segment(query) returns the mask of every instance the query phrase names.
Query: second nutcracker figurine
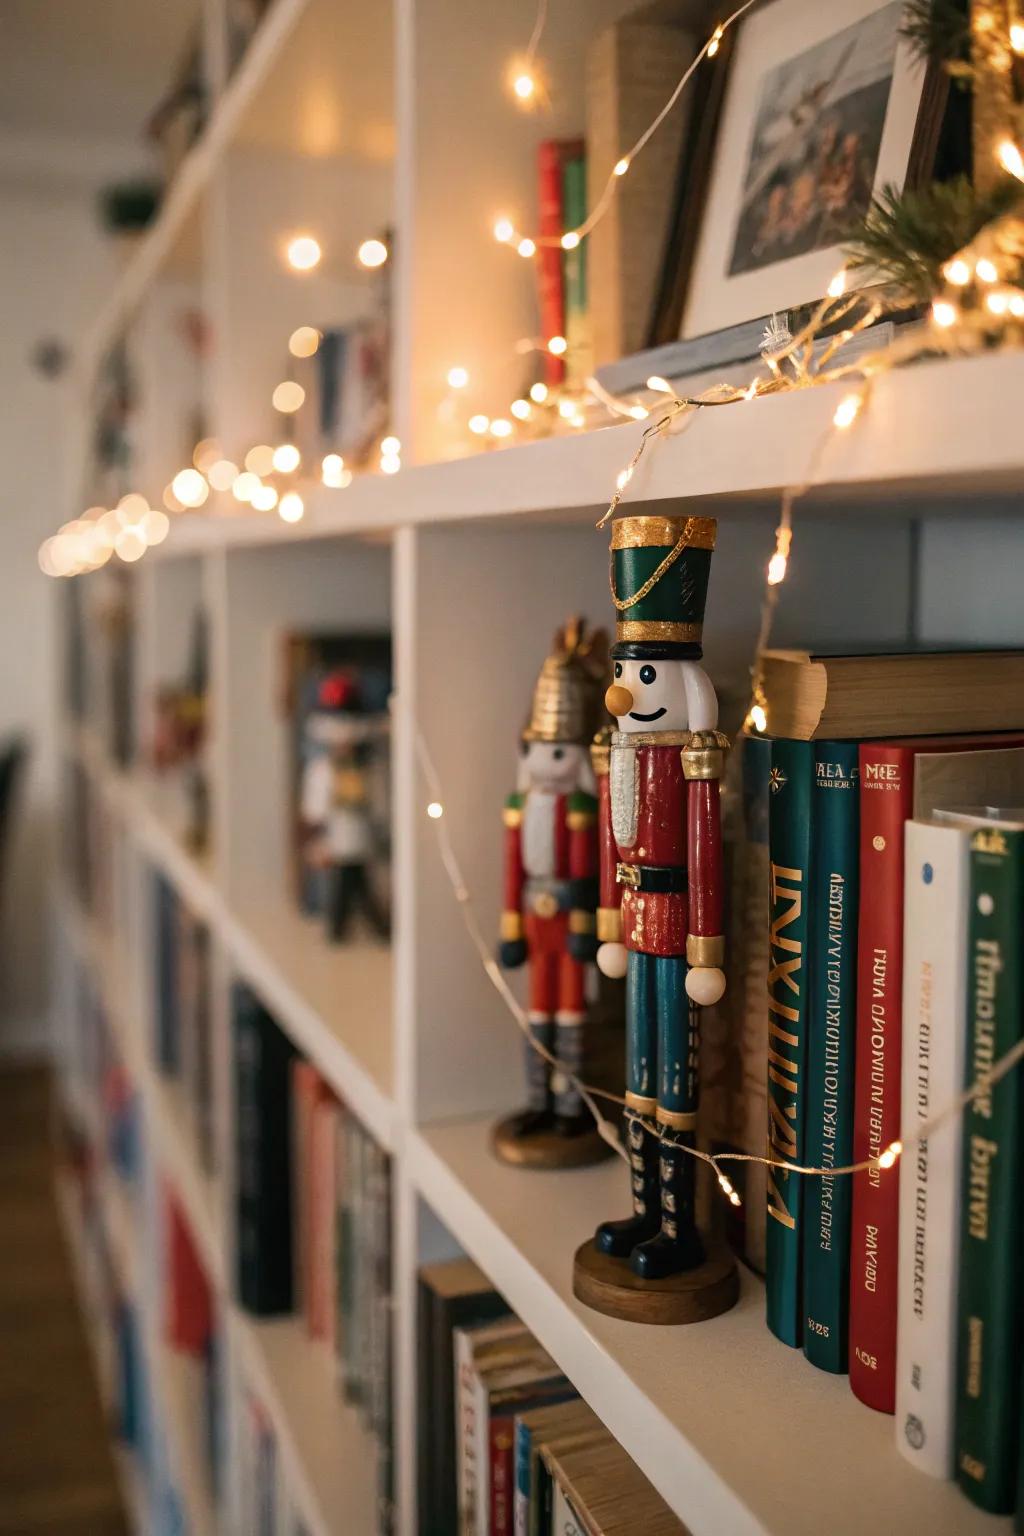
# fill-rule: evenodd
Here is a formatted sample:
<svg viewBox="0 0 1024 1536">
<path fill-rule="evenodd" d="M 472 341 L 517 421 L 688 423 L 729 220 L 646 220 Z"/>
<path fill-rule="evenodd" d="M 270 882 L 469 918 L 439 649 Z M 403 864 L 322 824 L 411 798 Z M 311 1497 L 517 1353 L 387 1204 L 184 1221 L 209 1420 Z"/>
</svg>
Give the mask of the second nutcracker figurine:
<svg viewBox="0 0 1024 1536">
<path fill-rule="evenodd" d="M 653 1322 L 686 1322 L 712 1316 L 734 1304 L 738 1290 L 735 1263 L 725 1250 L 707 1248 L 695 1223 L 696 1127 L 699 1098 L 699 1013 L 724 994 L 723 877 L 719 795 L 727 739 L 717 732 L 717 697 L 699 662 L 704 611 L 716 525 L 712 518 L 622 517 L 612 527 L 612 595 L 617 611 L 617 633 L 612 652 L 614 679 L 604 702 L 617 723 L 610 742 L 608 811 L 600 830 L 600 900 L 597 914 L 598 966 L 606 976 L 626 975 L 626 1115 L 633 1202 L 632 1216 L 604 1222 L 577 1252 L 574 1283 L 579 1299 L 612 1315 Z"/>
<path fill-rule="evenodd" d="M 607 679 L 607 639 L 603 631 L 588 637 L 581 619 L 573 619 L 556 636 L 552 654 L 545 661 L 535 689 L 530 717 L 523 731 L 517 790 L 506 800 L 504 905 L 498 958 L 506 970 L 527 965 L 530 1033 L 547 1055 L 526 1044 L 528 1108 L 496 1126 L 493 1146 L 503 1160 L 538 1167 L 579 1166 L 609 1154 L 570 1077 L 579 1077 L 583 1063 L 587 970 L 596 955 L 595 914 L 598 892 L 597 805 L 589 745 L 602 720 L 601 696 Z"/>
</svg>

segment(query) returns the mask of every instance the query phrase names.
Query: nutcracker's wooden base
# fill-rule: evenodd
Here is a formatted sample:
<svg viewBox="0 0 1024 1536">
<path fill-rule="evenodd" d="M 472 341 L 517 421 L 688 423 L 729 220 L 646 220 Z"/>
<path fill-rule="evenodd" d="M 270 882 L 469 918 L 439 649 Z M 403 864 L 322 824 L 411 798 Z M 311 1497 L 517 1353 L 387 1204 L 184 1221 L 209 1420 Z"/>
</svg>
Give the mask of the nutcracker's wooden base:
<svg viewBox="0 0 1024 1536">
<path fill-rule="evenodd" d="M 598 1251 L 592 1239 L 579 1246 L 574 1259 L 573 1291 L 576 1297 L 594 1310 L 628 1321 L 660 1325 L 688 1324 L 709 1320 L 730 1309 L 738 1300 L 739 1284 L 736 1262 L 724 1244 L 711 1243 L 706 1260 L 698 1267 L 664 1279 L 643 1281 L 632 1272 L 628 1259 L 612 1258 Z"/>
<path fill-rule="evenodd" d="M 596 1164 L 613 1155 L 613 1150 L 594 1129 L 574 1136 L 565 1136 L 550 1127 L 524 1135 L 518 1127 L 521 1117 L 517 1113 L 496 1124 L 492 1134 L 493 1151 L 501 1161 L 520 1167 L 538 1169 L 572 1169 Z"/>
</svg>

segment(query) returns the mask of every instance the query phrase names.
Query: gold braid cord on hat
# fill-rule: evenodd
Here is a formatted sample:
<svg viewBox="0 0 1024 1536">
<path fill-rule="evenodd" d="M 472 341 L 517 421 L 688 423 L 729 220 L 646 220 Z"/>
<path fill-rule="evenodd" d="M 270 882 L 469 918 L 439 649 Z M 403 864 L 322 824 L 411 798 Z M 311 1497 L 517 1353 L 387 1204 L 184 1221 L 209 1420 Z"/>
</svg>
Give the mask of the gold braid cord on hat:
<svg viewBox="0 0 1024 1536">
<path fill-rule="evenodd" d="M 604 629 L 588 633 L 584 619 L 574 616 L 555 634 L 552 652 L 544 662 L 534 692 L 530 718 L 522 734 L 525 741 L 588 744 L 603 721 L 602 701 L 608 674 L 608 638 Z"/>
</svg>

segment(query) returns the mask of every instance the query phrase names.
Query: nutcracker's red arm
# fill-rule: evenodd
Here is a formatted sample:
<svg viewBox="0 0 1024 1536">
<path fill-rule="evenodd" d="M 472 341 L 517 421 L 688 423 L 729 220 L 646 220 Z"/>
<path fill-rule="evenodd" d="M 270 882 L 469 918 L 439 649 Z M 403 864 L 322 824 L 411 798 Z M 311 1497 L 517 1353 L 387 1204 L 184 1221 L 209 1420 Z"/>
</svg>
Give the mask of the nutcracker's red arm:
<svg viewBox="0 0 1024 1536">
<path fill-rule="evenodd" d="M 684 774 L 687 781 L 688 909 L 687 960 L 691 966 L 720 968 L 724 962 L 724 884 L 720 797 L 720 787 L 728 740 L 717 731 L 694 732 L 691 742 L 682 752 Z"/>
<path fill-rule="evenodd" d="M 610 786 L 610 745 L 602 736 L 591 746 L 591 758 L 598 789 L 597 847 L 599 883 L 596 935 L 600 942 L 622 943 L 621 893 L 616 878 L 618 856 L 612 829 Z"/>
<path fill-rule="evenodd" d="M 524 876 L 521 837 L 522 809 L 522 797 L 517 794 L 508 797 L 503 813 L 504 829 L 504 865 L 503 906 L 500 935 L 502 940 L 515 941 L 523 938 L 522 895 Z"/>
</svg>

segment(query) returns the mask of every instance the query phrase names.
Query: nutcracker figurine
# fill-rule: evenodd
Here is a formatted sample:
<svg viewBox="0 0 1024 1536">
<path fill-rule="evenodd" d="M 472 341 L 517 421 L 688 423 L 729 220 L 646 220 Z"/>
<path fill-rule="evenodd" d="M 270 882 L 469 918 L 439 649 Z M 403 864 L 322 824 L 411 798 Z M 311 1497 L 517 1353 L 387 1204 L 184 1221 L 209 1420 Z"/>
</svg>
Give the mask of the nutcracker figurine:
<svg viewBox="0 0 1024 1536">
<path fill-rule="evenodd" d="M 537 681 L 529 720 L 522 733 L 518 789 L 505 803 L 505 883 L 499 959 L 505 969 L 529 965 L 529 1027 L 533 1038 L 556 1059 L 557 1067 L 527 1043 L 528 1108 L 498 1124 L 494 1137 L 495 1151 L 506 1161 L 540 1167 L 579 1166 L 609 1154 L 567 1073 L 579 1078 L 583 1060 L 587 969 L 596 955 L 595 914 L 598 892 L 597 804 L 588 746 L 601 720 L 601 694 L 607 678 L 607 638 L 602 631 L 588 637 L 581 619 L 572 619 L 559 633 Z"/>
<path fill-rule="evenodd" d="M 737 1293 L 736 1265 L 724 1250 L 707 1251 L 694 1219 L 696 1159 L 684 1149 L 694 1146 L 698 1108 L 699 1007 L 717 1002 L 725 990 L 719 782 L 728 741 L 717 731 L 717 698 L 700 660 L 703 615 L 716 526 L 713 518 L 622 517 L 612 529 L 612 594 L 618 614 L 612 685 L 604 700 L 618 727 L 610 736 L 608 809 L 600 829 L 600 900 L 597 914 L 598 966 L 605 975 L 626 977 L 627 1135 L 633 1194 L 633 1216 L 603 1223 L 576 1255 L 575 1290 L 581 1300 L 612 1315 L 654 1322 L 684 1322 L 715 1315 L 733 1304 Z"/>
<path fill-rule="evenodd" d="M 346 938 L 358 909 L 370 927 L 380 938 L 389 935 L 389 917 L 373 886 L 371 871 L 379 845 L 372 810 L 368 776 L 374 745 L 383 733 L 381 718 L 366 711 L 357 678 L 347 670 L 329 672 L 320 685 L 315 709 L 310 713 L 307 728 L 310 739 L 320 750 L 311 757 L 304 770 L 301 791 L 301 814 L 307 829 L 306 856 L 310 863 L 327 871 L 326 907 L 328 936 L 333 942 Z"/>
</svg>

